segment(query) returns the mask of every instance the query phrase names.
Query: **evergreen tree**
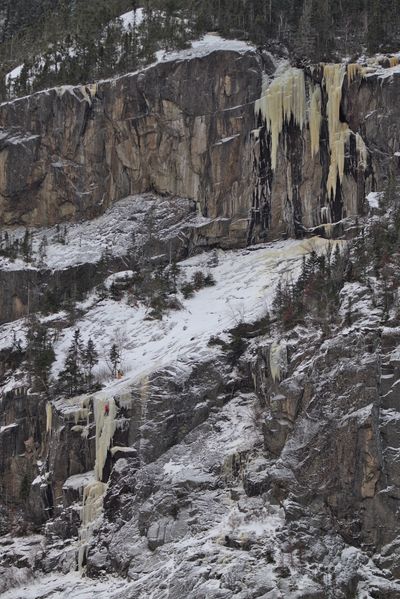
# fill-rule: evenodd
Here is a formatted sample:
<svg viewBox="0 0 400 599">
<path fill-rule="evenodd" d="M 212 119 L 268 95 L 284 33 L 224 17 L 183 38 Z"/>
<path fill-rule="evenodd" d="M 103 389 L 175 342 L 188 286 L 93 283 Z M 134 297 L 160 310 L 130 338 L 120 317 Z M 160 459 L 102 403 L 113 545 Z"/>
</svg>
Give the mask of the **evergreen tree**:
<svg viewBox="0 0 400 599">
<path fill-rule="evenodd" d="M 48 392 L 49 388 L 49 378 L 52 365 L 55 359 L 55 355 L 51 338 L 47 327 L 38 320 L 36 316 L 32 315 L 27 319 L 27 357 L 28 371 L 30 375 L 32 388 L 36 391 L 44 391 Z"/>
<path fill-rule="evenodd" d="M 5 5 L 0 14 L 0 97 L 21 95 L 53 85 L 86 83 L 95 79 L 132 70 L 153 61 L 155 51 L 184 48 L 188 40 L 211 30 L 216 30 L 225 36 L 249 40 L 261 46 L 282 42 L 301 59 L 322 60 L 337 60 L 339 55 L 361 53 L 366 44 L 370 51 L 397 51 L 400 44 L 400 21 L 399 0 L 348 0 L 344 3 L 333 0 L 189 0 L 146 0 L 140 3 L 146 19 L 139 25 L 136 20 L 128 31 L 124 31 L 117 17 L 130 9 L 137 10 L 139 1 L 126 0 L 5 0 Z M 19 65 L 23 65 L 20 75 L 7 90 L 5 75 Z"/>
<path fill-rule="evenodd" d="M 91 390 L 93 386 L 93 369 L 98 362 L 98 353 L 93 342 L 90 337 L 86 346 L 82 353 L 82 361 L 83 367 L 85 371 L 88 390 Z"/>
<path fill-rule="evenodd" d="M 27 262 L 31 261 L 32 253 L 32 237 L 28 229 L 26 229 L 24 235 L 23 241 L 22 242 L 21 249 L 23 257 Z"/>
<path fill-rule="evenodd" d="M 45 265 L 45 259 L 47 256 L 47 248 L 48 244 L 46 235 L 45 237 L 44 235 L 40 243 L 39 250 L 38 263 L 41 268 Z"/>
<path fill-rule="evenodd" d="M 59 378 L 62 388 L 66 390 L 70 396 L 82 390 L 84 378 L 82 367 L 83 345 L 79 329 L 76 329 L 72 342 L 69 348 L 65 362 L 63 371 L 60 373 Z"/>
<path fill-rule="evenodd" d="M 120 353 L 116 344 L 113 344 L 110 350 L 109 354 L 109 358 L 111 365 L 112 369 L 112 373 L 114 377 L 117 375 L 118 367 L 120 363 Z"/>
</svg>

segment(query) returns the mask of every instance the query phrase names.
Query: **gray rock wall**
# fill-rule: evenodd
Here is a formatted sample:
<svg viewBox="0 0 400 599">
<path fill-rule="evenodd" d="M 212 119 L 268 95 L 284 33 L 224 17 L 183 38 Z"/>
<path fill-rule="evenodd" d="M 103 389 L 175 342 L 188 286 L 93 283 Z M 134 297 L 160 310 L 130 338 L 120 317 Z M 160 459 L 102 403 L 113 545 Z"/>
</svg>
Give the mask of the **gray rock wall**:
<svg viewBox="0 0 400 599">
<path fill-rule="evenodd" d="M 363 213 L 365 193 L 383 185 L 389 169 L 399 165 L 393 155 L 399 149 L 398 102 L 399 72 L 382 79 L 378 73 L 363 78 L 358 74 L 351 82 L 344 76 L 340 121 L 349 125 L 351 133 L 345 152 L 345 175 L 332 198 L 327 190 L 330 157 L 328 115 L 328 94 L 322 69 L 305 70 L 307 90 L 320 86 L 322 119 L 319 152 L 312 157 L 310 151 L 310 133 L 308 125 L 300 129 L 293 120 L 285 124 L 279 143 L 276 170 L 271 169 L 271 139 L 254 113 L 255 102 L 262 94 L 262 79 L 264 67 L 271 73 L 271 64 L 265 65 L 256 51 L 250 48 L 246 53 L 223 50 L 215 51 L 206 56 L 163 62 L 140 72 L 90 86 L 55 88 L 0 106 L 0 224 L 46 225 L 63 221 L 93 218 L 122 197 L 150 190 L 163 194 L 192 198 L 198 202 L 204 215 L 216 220 L 203 234 L 226 245 L 236 246 L 285 234 L 302 236 L 307 229 Z M 369 150 L 364 169 L 357 157 L 356 134 L 360 135 Z M 257 125 L 262 127 L 256 141 L 252 132 Z"/>
<path fill-rule="evenodd" d="M 161 193 L 191 198 L 200 201 L 204 215 L 233 219 L 235 235 L 245 239 L 246 222 L 251 186 L 251 153 L 249 149 L 249 134 L 253 124 L 253 104 L 261 92 L 261 63 L 253 50 L 243 54 L 227 51 L 219 51 L 202 58 L 161 63 L 142 72 L 89 87 L 53 89 L 0 106 L 0 224 L 39 225 L 91 218 L 103 212 L 112 202 L 129 195 L 151 190 Z"/>
</svg>

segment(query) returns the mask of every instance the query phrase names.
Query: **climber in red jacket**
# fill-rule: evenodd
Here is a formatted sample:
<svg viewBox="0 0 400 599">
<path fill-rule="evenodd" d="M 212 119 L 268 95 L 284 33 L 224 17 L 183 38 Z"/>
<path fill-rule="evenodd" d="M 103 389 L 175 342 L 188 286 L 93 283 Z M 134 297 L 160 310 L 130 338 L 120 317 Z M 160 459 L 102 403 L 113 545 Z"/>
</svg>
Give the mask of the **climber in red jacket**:
<svg viewBox="0 0 400 599">
<path fill-rule="evenodd" d="M 105 415 L 108 416 L 109 414 L 109 402 L 106 402 L 104 408 Z"/>
</svg>

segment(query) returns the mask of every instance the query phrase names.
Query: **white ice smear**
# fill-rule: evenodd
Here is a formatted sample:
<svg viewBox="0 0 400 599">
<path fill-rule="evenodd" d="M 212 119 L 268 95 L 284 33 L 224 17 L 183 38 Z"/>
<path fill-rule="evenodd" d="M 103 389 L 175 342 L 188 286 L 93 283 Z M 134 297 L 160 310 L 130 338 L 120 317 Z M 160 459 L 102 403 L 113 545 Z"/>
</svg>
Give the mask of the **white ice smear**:
<svg viewBox="0 0 400 599">
<path fill-rule="evenodd" d="M 380 201 L 382 197 L 382 192 L 372 192 L 368 194 L 366 198 L 370 208 L 374 208 L 379 209 L 380 205 Z"/>
</svg>

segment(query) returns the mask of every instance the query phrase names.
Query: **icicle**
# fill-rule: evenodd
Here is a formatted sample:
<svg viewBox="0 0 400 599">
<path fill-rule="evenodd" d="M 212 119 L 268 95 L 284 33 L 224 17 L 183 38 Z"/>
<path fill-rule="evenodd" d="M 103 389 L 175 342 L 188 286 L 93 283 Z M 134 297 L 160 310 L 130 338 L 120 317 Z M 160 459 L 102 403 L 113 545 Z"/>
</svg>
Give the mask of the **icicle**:
<svg viewBox="0 0 400 599">
<path fill-rule="evenodd" d="M 331 239 L 333 238 L 334 227 L 333 224 L 329 223 L 324 225 L 323 224 L 324 231 L 326 238 Z"/>
<path fill-rule="evenodd" d="M 83 493 L 83 503 L 81 517 L 82 525 L 86 527 L 100 516 L 102 512 L 103 498 L 107 485 L 99 481 L 95 481 L 86 486 Z"/>
<path fill-rule="evenodd" d="M 360 64 L 356 63 L 349 63 L 347 67 L 347 72 L 348 80 L 349 84 L 351 84 L 353 80 L 364 75 L 363 68 Z"/>
<path fill-rule="evenodd" d="M 94 84 L 89 84 L 80 86 L 80 90 L 84 98 L 88 103 L 91 107 L 92 101 L 96 94 L 97 94 L 98 88 L 97 83 L 92 83 Z"/>
<path fill-rule="evenodd" d="M 95 476 L 98 481 L 102 480 L 103 470 L 107 457 L 108 450 L 111 444 L 116 428 L 115 416 L 117 411 L 115 402 L 113 398 L 108 399 L 96 399 L 94 403 L 95 420 L 96 428 L 96 449 L 95 472 Z"/>
<path fill-rule="evenodd" d="M 74 416 L 75 424 L 78 424 L 78 422 L 85 419 L 88 421 L 90 410 L 89 404 L 90 400 L 91 399 L 86 397 L 81 400 L 80 401 L 80 407 L 74 412 Z"/>
<path fill-rule="evenodd" d="M 338 176 L 341 183 L 343 179 L 345 163 L 345 147 L 349 139 L 351 132 L 346 123 L 338 123 L 337 130 L 331 134 L 332 136 L 332 143 L 330 144 L 331 154 L 331 159 L 327 182 L 327 188 L 328 194 L 335 197 L 336 193 L 337 183 Z"/>
<path fill-rule="evenodd" d="M 285 123 L 289 123 L 292 117 L 295 124 L 302 130 L 305 124 L 306 108 L 306 97 L 304 71 L 296 68 L 290 68 L 281 76 L 275 79 L 266 90 L 262 98 L 256 101 L 255 106 L 256 114 L 260 113 L 265 121 L 267 130 L 271 135 L 271 165 L 273 170 L 276 170 L 278 148 L 279 144 L 279 137 L 284 127 Z"/>
<path fill-rule="evenodd" d="M 47 402 L 46 407 L 46 433 L 51 434 L 52 428 L 52 407 L 50 402 Z"/>
<path fill-rule="evenodd" d="M 275 382 L 279 382 L 281 380 L 285 366 L 287 361 L 286 344 L 284 343 L 273 342 L 270 348 L 269 355 L 269 363 L 272 380 Z"/>
<path fill-rule="evenodd" d="M 342 93 L 342 87 L 345 73 L 343 65 L 339 64 L 326 64 L 324 67 L 324 80 L 328 98 L 327 108 L 329 132 L 335 133 L 337 130 L 337 126 L 340 121 L 340 105 Z M 334 134 L 331 138 L 334 139 Z M 332 140 L 330 140 L 330 141 L 332 145 Z"/>
<path fill-rule="evenodd" d="M 81 573 L 86 555 L 88 542 L 91 536 L 92 523 L 101 515 L 103 506 L 103 498 L 108 484 L 102 482 L 103 471 L 107 456 L 116 428 L 116 419 L 117 409 L 114 398 L 96 398 L 94 401 L 94 412 L 96 428 L 96 454 L 94 471 L 95 481 L 90 483 L 84 488 L 83 495 L 83 501 L 81 511 L 81 519 L 82 525 L 79 532 L 78 568 Z"/>
<path fill-rule="evenodd" d="M 272 171 L 276 169 L 280 137 L 285 125 L 292 120 L 302 130 L 306 121 L 306 89 L 304 71 L 300 69 L 290 68 L 266 87 L 261 98 L 255 102 L 255 111 L 257 115 L 261 114 L 268 132 L 271 138 L 271 163 Z M 349 84 L 357 77 L 364 77 L 364 68 L 360 65 L 355 63 L 350 65 L 338 64 L 323 64 L 323 83 L 325 87 L 327 98 L 326 108 L 329 136 L 330 162 L 327 180 L 327 190 L 329 198 L 335 197 L 338 183 L 343 181 L 345 169 L 345 150 L 352 133 L 347 123 L 340 122 L 340 109 L 343 83 L 347 72 Z M 308 115 L 311 143 L 311 157 L 313 158 L 318 154 L 320 147 L 320 135 L 322 120 L 322 93 L 320 85 L 316 85 L 310 89 L 310 103 Z M 358 134 L 356 140 L 359 166 L 366 168 L 367 164 L 368 153 L 362 138 Z M 254 130 L 253 135 L 254 139 L 258 139 L 258 131 Z"/>
<path fill-rule="evenodd" d="M 322 99 L 321 90 L 319 86 L 316 86 L 311 94 L 310 107 L 309 126 L 310 130 L 311 142 L 311 152 L 312 158 L 318 154 L 320 145 L 320 131 L 322 119 L 321 111 Z"/>
<path fill-rule="evenodd" d="M 340 121 L 340 106 L 342 94 L 342 89 L 345 73 L 345 69 L 344 65 L 338 64 L 328 64 L 324 66 L 324 78 L 325 86 L 328 98 L 327 105 L 327 110 L 330 148 L 331 157 L 330 166 L 327 182 L 327 190 L 329 195 L 336 196 L 337 178 L 342 182 L 344 174 L 345 156 L 345 146 L 350 135 L 350 130 L 347 124 Z"/>
<path fill-rule="evenodd" d="M 99 481 L 95 481 L 85 486 L 83 493 L 83 501 L 80 513 L 81 522 L 82 524 L 79 531 L 78 564 L 78 568 L 79 572 L 83 573 L 83 564 L 86 557 L 88 542 L 90 539 L 92 531 L 92 523 L 101 516 L 103 505 L 103 497 L 108 485 Z"/>
<path fill-rule="evenodd" d="M 331 222 L 331 220 L 330 211 L 328 207 L 324 206 L 325 207 L 321 207 L 321 220 L 323 224 L 327 224 Z"/>
</svg>

